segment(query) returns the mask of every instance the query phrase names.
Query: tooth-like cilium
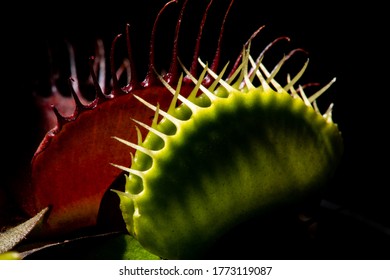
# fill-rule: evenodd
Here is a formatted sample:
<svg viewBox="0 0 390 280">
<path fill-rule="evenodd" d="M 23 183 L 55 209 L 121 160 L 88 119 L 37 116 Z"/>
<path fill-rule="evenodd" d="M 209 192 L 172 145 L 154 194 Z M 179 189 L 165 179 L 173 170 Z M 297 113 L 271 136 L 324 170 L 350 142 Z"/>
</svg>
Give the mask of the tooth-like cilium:
<svg viewBox="0 0 390 280">
<path fill-rule="evenodd" d="M 312 194 L 320 192 L 335 169 L 342 153 L 342 139 L 337 127 L 332 121 L 331 112 L 333 105 L 321 116 L 315 100 L 333 84 L 334 79 L 308 98 L 300 85 L 295 87 L 308 65 L 308 60 L 294 77 L 287 76 L 287 84 L 283 86 L 274 79 L 288 57 L 283 57 L 270 73 L 261 62 L 265 52 L 255 61 L 249 54 L 249 44 L 242 52 L 241 63 L 227 80 L 222 79 L 227 66 L 218 75 L 199 59 L 199 64 L 204 68 L 198 80 L 182 65 L 184 72 L 194 88 L 187 98 L 181 95 L 182 75 L 176 88 L 172 88 L 160 75 L 160 80 L 172 95 L 172 103 L 167 112 L 137 96 L 140 102 L 163 117 L 157 124 L 157 116 L 150 126 L 134 119 L 134 122 L 150 132 L 142 143 L 134 144 L 122 139 L 114 138 L 137 150 L 131 167 L 115 166 L 127 172 L 125 193 L 117 192 L 121 201 L 121 210 L 129 232 L 147 249 L 163 258 L 171 259 L 182 258 L 198 258 L 224 233 L 249 218 L 284 204 L 301 202 Z M 214 79 L 214 83 L 206 87 L 202 83 L 206 73 Z M 209 102 L 199 101 L 206 98 Z"/>
</svg>

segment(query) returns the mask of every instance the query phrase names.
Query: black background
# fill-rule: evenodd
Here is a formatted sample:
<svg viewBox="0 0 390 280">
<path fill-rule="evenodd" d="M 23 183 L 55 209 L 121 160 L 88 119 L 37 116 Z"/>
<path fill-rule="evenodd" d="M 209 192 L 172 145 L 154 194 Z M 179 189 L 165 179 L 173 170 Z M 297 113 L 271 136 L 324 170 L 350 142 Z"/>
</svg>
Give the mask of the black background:
<svg viewBox="0 0 390 280">
<path fill-rule="evenodd" d="M 363 4 L 343 5 L 327 1 L 295 2 L 236 0 L 228 17 L 222 47 L 222 63 L 235 60 L 243 44 L 258 27 L 265 25 L 264 29 L 254 41 L 251 49 L 260 51 L 270 41 L 280 36 L 291 37 L 291 43 L 283 43 L 272 53 L 278 58 L 289 50 L 298 47 L 303 48 L 308 52 L 310 59 L 309 66 L 303 78 L 304 82 L 314 81 L 324 84 L 334 77 L 338 80 L 319 101 L 320 108 L 325 109 L 330 102 L 335 102 L 333 119 L 339 126 L 345 142 L 345 154 L 327 193 L 327 199 L 350 211 L 355 219 L 351 230 L 341 222 L 329 232 L 335 243 L 340 236 L 340 246 L 333 246 L 328 258 L 352 257 L 355 252 L 359 258 L 388 258 L 385 250 L 389 248 L 390 208 L 388 192 L 388 135 L 387 98 L 389 94 L 387 32 L 383 10 L 373 2 Z M 81 69 L 87 67 L 88 57 L 93 54 L 93 43 L 98 38 L 103 39 L 107 50 L 116 35 L 125 32 L 126 23 L 130 23 L 134 55 L 139 77 L 143 77 L 147 67 L 150 35 L 155 17 L 166 1 L 162 0 L 134 1 L 72 2 L 58 1 L 47 4 L 12 5 L 3 11 L 9 18 L 2 17 L 2 37 L 1 113 L 3 150 L 2 185 L 9 186 L 29 161 L 40 140 L 36 130 L 39 120 L 33 101 L 32 93 L 48 95 L 48 48 L 62 49 L 64 39 L 72 43 L 78 53 L 78 64 Z M 208 1 L 190 0 L 186 9 L 179 41 L 179 55 L 187 65 L 191 60 L 200 19 Z M 171 56 L 171 49 L 177 16 L 183 1 L 178 5 L 172 4 L 163 14 L 156 35 L 156 64 L 160 70 L 167 69 Z M 222 19 L 229 1 L 215 0 L 206 23 L 200 55 L 204 62 L 212 60 Z M 61 65 L 61 55 L 52 59 Z M 120 50 L 125 43 L 123 39 L 119 40 Z M 362 231 L 356 224 L 360 225 L 369 231 Z M 346 239 L 351 243 L 344 248 Z"/>
</svg>

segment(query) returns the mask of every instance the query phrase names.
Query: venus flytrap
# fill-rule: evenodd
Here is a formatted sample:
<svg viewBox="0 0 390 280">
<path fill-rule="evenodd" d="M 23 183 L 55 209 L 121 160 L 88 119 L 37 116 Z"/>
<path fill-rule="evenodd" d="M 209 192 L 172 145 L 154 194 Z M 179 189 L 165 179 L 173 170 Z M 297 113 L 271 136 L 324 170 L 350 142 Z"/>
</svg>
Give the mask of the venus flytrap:
<svg viewBox="0 0 390 280">
<path fill-rule="evenodd" d="M 90 58 L 90 80 L 96 92 L 95 99 L 88 103 L 79 88 L 72 47 L 69 51 L 71 63 L 70 98 L 59 93 L 53 76 L 52 95 L 38 100 L 48 126 L 52 127 L 43 138 L 32 159 L 29 182 L 18 189 L 16 196 L 21 209 L 32 218 L 43 209 L 50 209 L 35 235 L 45 238 L 63 237 L 98 225 L 101 212 L 114 210 L 102 207 L 103 199 L 122 173 L 126 173 L 125 186 L 115 191 L 120 199 L 120 210 L 128 232 L 128 243 L 136 246 L 123 246 L 123 250 L 139 250 L 139 243 L 147 252 L 124 254 L 136 258 L 152 255 L 167 259 L 203 258 L 218 239 L 244 222 L 290 205 L 299 205 L 312 197 L 320 195 L 337 168 L 343 151 L 343 143 L 340 131 L 332 118 L 333 103 L 325 112 L 320 112 L 316 100 L 335 82 L 335 78 L 311 96 L 307 95 L 300 81 L 309 64 L 308 59 L 295 75 L 287 74 L 279 80 L 287 60 L 302 49 L 292 50 L 271 68 L 265 66 L 264 58 L 269 49 L 279 41 L 289 39 L 283 36 L 268 44 L 256 59 L 251 54 L 253 40 L 264 27 L 259 28 L 244 45 L 241 53 L 235 63 L 219 68 L 221 44 L 225 21 L 234 1 L 230 2 L 222 24 L 215 56 L 210 65 L 199 57 L 202 32 L 212 0 L 207 5 L 200 25 L 191 65 L 188 70 L 179 58 L 178 43 L 180 27 L 188 0 L 183 1 L 175 31 L 171 63 L 168 71 L 162 75 L 155 69 L 155 35 L 160 15 L 169 5 L 178 1 L 167 1 L 157 16 L 151 35 L 148 70 L 144 79 L 139 79 L 135 68 L 130 37 L 130 25 L 126 25 L 126 36 L 119 35 L 113 40 L 110 55 L 111 80 L 106 82 L 105 56 L 103 44 L 98 40 L 96 55 Z M 129 56 L 117 67 L 115 60 L 117 44 L 124 36 Z"/>
<path fill-rule="evenodd" d="M 194 89 L 187 98 L 181 94 L 183 75 L 179 79 L 176 88 L 171 87 L 160 75 L 160 80 L 172 95 L 172 104 L 166 112 L 139 97 L 135 96 L 142 104 L 155 112 L 154 121 L 150 124 L 134 120 L 136 124 L 150 131 L 145 139 L 138 138 L 138 143 L 132 143 L 118 137 L 114 138 L 136 150 L 131 167 L 113 165 L 127 172 L 125 192 L 117 192 L 120 198 L 122 213 L 129 233 L 151 252 L 167 259 L 198 258 L 223 234 L 248 219 L 277 207 L 301 202 L 312 195 L 320 192 L 334 172 L 342 154 L 342 137 L 332 118 L 332 106 L 322 115 L 316 104 L 317 98 L 328 89 L 335 79 L 308 98 L 301 86 L 294 87 L 306 68 L 307 62 L 294 78 L 287 77 L 287 84 L 282 86 L 273 78 L 284 63 L 284 58 L 270 73 L 263 64 L 261 56 L 256 63 L 250 55 L 248 46 L 243 52 L 241 62 L 233 76 L 237 79 L 223 80 L 224 69 L 219 75 L 208 68 L 206 64 L 199 60 L 204 69 L 200 77 L 196 78 L 182 65 L 185 73 L 194 84 Z M 208 88 L 201 84 L 207 72 L 217 82 Z M 160 122 L 156 123 L 157 115 L 164 117 Z"/>
</svg>

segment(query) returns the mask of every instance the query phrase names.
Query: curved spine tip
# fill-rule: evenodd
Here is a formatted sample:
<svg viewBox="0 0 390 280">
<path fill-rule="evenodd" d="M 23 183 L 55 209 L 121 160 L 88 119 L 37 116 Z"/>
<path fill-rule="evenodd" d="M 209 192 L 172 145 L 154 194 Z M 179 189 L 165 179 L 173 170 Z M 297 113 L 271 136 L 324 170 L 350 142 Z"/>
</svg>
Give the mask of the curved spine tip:
<svg viewBox="0 0 390 280">
<path fill-rule="evenodd" d="M 111 46 L 110 55 L 110 67 L 112 79 L 112 92 L 113 96 L 115 96 L 121 94 L 125 94 L 125 93 L 119 85 L 117 76 L 116 76 L 115 57 L 115 49 L 117 42 L 120 37 L 122 37 L 122 34 L 121 34 L 116 35 L 116 36 L 112 42 Z"/>
<path fill-rule="evenodd" d="M 96 107 L 97 101 L 96 99 L 90 103 L 86 105 L 83 104 L 80 99 L 78 95 L 75 91 L 72 85 L 72 81 L 73 83 L 74 81 L 73 77 L 68 79 L 68 83 L 70 90 L 71 94 L 75 102 L 76 108 L 75 106 L 75 111 L 72 117 L 70 118 L 75 118 L 83 111 L 88 109 L 92 109 Z"/>
<path fill-rule="evenodd" d="M 185 8 L 187 5 L 188 0 L 185 0 L 180 11 L 176 26 L 173 45 L 171 62 L 168 73 L 164 76 L 164 79 L 169 83 L 167 84 L 172 84 L 177 82 L 179 78 L 178 69 L 178 62 L 177 58 L 178 54 L 178 43 L 180 28 L 184 13 Z"/>
<path fill-rule="evenodd" d="M 231 79 L 234 74 L 237 70 L 241 64 L 242 54 L 242 52 L 241 51 L 237 58 L 230 72 L 227 77 L 228 80 Z M 244 45 L 244 48 L 247 48 L 252 40 L 256 37 L 265 26 L 264 24 L 263 26 L 261 26 L 254 32 L 252 34 L 249 39 L 248 39 Z"/>
<path fill-rule="evenodd" d="M 148 87 L 154 85 L 158 82 L 158 79 L 154 72 L 155 64 L 155 35 L 157 28 L 158 23 L 161 16 L 164 11 L 170 4 L 179 2 L 177 1 L 179 0 L 172 0 L 168 2 L 160 9 L 160 10 L 155 19 L 152 30 L 150 39 L 149 54 L 149 61 L 148 70 L 146 76 L 144 80 L 141 84 L 143 87 Z"/>
<path fill-rule="evenodd" d="M 210 71 L 217 72 L 220 60 L 222 41 L 225 27 L 228 15 L 235 0 L 231 0 L 229 5 L 226 11 L 222 22 L 218 39 L 217 46 L 213 61 L 210 67 Z M 212 76 L 208 75 L 206 75 L 205 80 L 204 78 L 203 84 L 208 87 L 214 80 L 213 80 Z"/>
<path fill-rule="evenodd" d="M 137 74 L 133 56 L 131 41 L 130 30 L 130 24 L 126 24 L 126 37 L 127 53 L 129 61 L 129 66 L 130 70 L 131 78 L 128 85 L 127 86 L 126 85 L 124 91 L 129 92 L 134 89 L 139 88 L 140 86 Z"/>
<path fill-rule="evenodd" d="M 200 24 L 195 46 L 194 51 L 192 62 L 189 71 L 192 76 L 197 76 L 198 59 L 200 51 L 200 44 L 203 32 L 203 28 L 204 28 L 208 13 L 209 10 L 212 4 L 213 0 L 210 0 L 205 10 Z M 184 76 L 184 82 L 192 82 L 190 78 L 186 76 L 185 78 Z"/>
<path fill-rule="evenodd" d="M 103 92 L 96 75 L 94 68 L 95 57 L 94 56 L 90 56 L 89 59 L 89 69 L 90 73 L 93 83 L 95 89 L 96 95 L 94 102 L 96 102 L 95 101 L 99 103 L 102 101 L 107 99 L 107 96 L 103 94 Z"/>
<path fill-rule="evenodd" d="M 56 106 L 52 105 L 51 104 L 51 109 L 52 109 L 56 117 L 57 123 L 56 127 L 52 130 L 53 134 L 55 134 L 61 130 L 64 124 L 68 122 L 70 120 L 61 115 L 61 114 L 58 110 Z"/>
<path fill-rule="evenodd" d="M 84 106 L 81 102 L 79 98 L 72 85 L 72 82 L 74 82 L 74 80 L 73 78 L 69 78 L 68 80 L 68 84 L 72 98 L 74 99 L 76 107 L 75 106 L 75 110 L 72 116 L 72 118 L 76 118 L 79 112 L 86 108 Z"/>
</svg>

